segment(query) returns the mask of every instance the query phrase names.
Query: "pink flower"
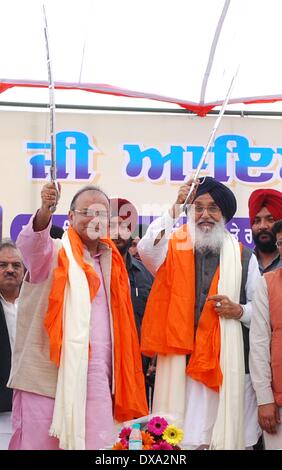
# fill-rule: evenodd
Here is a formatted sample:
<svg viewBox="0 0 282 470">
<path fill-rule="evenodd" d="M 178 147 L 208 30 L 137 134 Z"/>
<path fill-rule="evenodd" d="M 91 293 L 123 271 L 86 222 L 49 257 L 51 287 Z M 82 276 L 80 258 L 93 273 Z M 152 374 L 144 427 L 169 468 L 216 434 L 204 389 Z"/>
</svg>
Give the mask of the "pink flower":
<svg viewBox="0 0 282 470">
<path fill-rule="evenodd" d="M 173 449 L 172 445 L 169 444 L 165 441 L 162 440 L 160 441 L 156 444 L 155 443 L 152 447 L 153 450 L 173 450 Z"/>
<path fill-rule="evenodd" d="M 158 416 L 153 418 L 148 422 L 147 428 L 149 432 L 157 436 L 162 435 L 164 431 L 168 425 L 168 423 L 165 419 Z"/>
<path fill-rule="evenodd" d="M 124 449 L 128 449 L 129 443 L 129 439 L 123 438 L 124 439 L 120 439 L 120 443 L 126 448 Z"/>
<path fill-rule="evenodd" d="M 119 434 L 119 437 L 121 441 L 124 441 L 128 443 L 130 434 L 132 429 L 131 427 L 123 427 Z"/>
</svg>

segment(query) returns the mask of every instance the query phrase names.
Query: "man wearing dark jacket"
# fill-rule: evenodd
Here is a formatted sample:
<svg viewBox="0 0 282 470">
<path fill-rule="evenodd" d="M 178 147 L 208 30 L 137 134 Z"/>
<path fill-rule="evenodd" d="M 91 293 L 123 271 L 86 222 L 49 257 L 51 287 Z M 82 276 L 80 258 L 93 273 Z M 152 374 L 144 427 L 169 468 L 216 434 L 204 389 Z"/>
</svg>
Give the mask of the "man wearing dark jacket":
<svg viewBox="0 0 282 470">
<path fill-rule="evenodd" d="M 147 301 L 154 278 L 141 261 L 132 256 L 129 251 L 133 241 L 132 234 L 136 226 L 138 219 L 137 211 L 132 203 L 125 199 L 111 199 L 111 210 L 110 235 L 123 258 L 125 263 L 129 278 L 131 292 L 131 296 L 138 335 L 140 341 L 141 326 Z M 146 377 L 146 385 L 147 397 L 150 407 L 151 397 L 150 388 L 153 387 L 155 366 L 152 366 L 151 361 L 148 357 L 142 356 L 143 370 Z"/>
<path fill-rule="evenodd" d="M 0 244 L 0 449 L 7 449 L 11 435 L 11 426 L 12 390 L 6 387 L 10 373 L 11 363 L 11 355 L 15 338 L 16 326 L 17 301 L 24 273 L 24 266 L 19 252 L 12 241 L 7 241 Z"/>
</svg>

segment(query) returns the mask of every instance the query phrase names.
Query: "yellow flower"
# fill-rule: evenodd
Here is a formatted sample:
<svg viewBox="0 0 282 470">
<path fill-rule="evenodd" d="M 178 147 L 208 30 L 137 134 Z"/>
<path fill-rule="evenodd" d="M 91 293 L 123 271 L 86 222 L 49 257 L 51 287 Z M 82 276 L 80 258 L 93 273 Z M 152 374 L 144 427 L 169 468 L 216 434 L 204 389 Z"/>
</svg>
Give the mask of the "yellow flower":
<svg viewBox="0 0 282 470">
<path fill-rule="evenodd" d="M 175 445 L 179 443 L 183 438 L 184 433 L 183 432 L 182 430 L 173 425 L 168 425 L 163 434 L 163 439 L 167 442 L 172 445 Z"/>
</svg>

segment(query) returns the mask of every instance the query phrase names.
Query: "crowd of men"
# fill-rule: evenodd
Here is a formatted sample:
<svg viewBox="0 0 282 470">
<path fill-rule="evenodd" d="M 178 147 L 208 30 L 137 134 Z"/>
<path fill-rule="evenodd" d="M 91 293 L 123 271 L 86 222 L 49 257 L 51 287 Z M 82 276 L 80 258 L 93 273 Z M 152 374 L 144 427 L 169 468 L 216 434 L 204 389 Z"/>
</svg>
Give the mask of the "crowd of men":
<svg viewBox="0 0 282 470">
<path fill-rule="evenodd" d="M 229 233 L 225 226 L 235 215 L 237 208 L 236 198 L 230 188 L 211 177 L 202 177 L 197 182 L 192 202 L 187 209 L 187 222 L 175 231 L 176 222 L 183 214 L 183 205 L 189 192 L 192 180 L 182 185 L 171 208 L 151 223 L 146 232 L 138 224 L 138 213 L 133 204 L 121 198 L 111 200 L 101 188 L 90 185 L 79 190 L 70 202 L 68 231 L 60 234 L 52 225 L 52 207 L 57 206 L 60 195 L 52 183 L 44 184 L 41 194 L 41 206 L 20 233 L 16 243 L 5 241 L 0 245 L 0 448 L 13 450 L 102 449 L 115 441 L 116 424 L 153 413 L 175 415 L 184 429 L 183 446 L 187 449 L 253 449 L 262 435 L 264 449 L 282 449 L 282 353 L 281 344 L 282 318 L 280 313 L 282 266 L 282 193 L 272 189 L 256 189 L 249 198 L 249 214 L 255 249 L 246 248 Z"/>
</svg>

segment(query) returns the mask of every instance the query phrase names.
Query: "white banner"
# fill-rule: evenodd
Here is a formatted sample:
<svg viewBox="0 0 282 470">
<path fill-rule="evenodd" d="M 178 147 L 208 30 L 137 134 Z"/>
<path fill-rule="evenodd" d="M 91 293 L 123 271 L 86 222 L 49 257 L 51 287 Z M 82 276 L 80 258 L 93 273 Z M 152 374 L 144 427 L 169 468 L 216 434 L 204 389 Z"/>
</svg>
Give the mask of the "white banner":
<svg viewBox="0 0 282 470">
<path fill-rule="evenodd" d="M 195 170 L 207 142 L 216 117 L 210 116 L 203 118 L 187 115 L 66 112 L 57 111 L 56 120 L 57 173 L 62 186 L 62 195 L 54 219 L 54 223 L 65 227 L 70 201 L 77 190 L 88 184 L 97 184 L 111 197 L 121 197 L 130 200 L 138 209 L 140 221 L 148 223 L 174 202 L 179 187 Z M 254 189 L 266 187 L 282 190 L 281 178 L 282 172 L 282 119 L 235 117 L 224 117 L 201 175 L 211 175 L 231 188 L 237 198 L 238 209 L 234 219 L 229 224 L 229 230 L 248 246 L 251 242 L 247 204 L 249 195 Z M 3 236 L 15 239 L 20 229 L 40 205 L 40 192 L 44 183 L 49 181 L 50 163 L 50 148 L 48 132 L 49 111 L 36 111 L 4 110 L 0 112 L 1 122 L 0 131 L 1 161 L 1 208 L 3 212 Z"/>
</svg>

